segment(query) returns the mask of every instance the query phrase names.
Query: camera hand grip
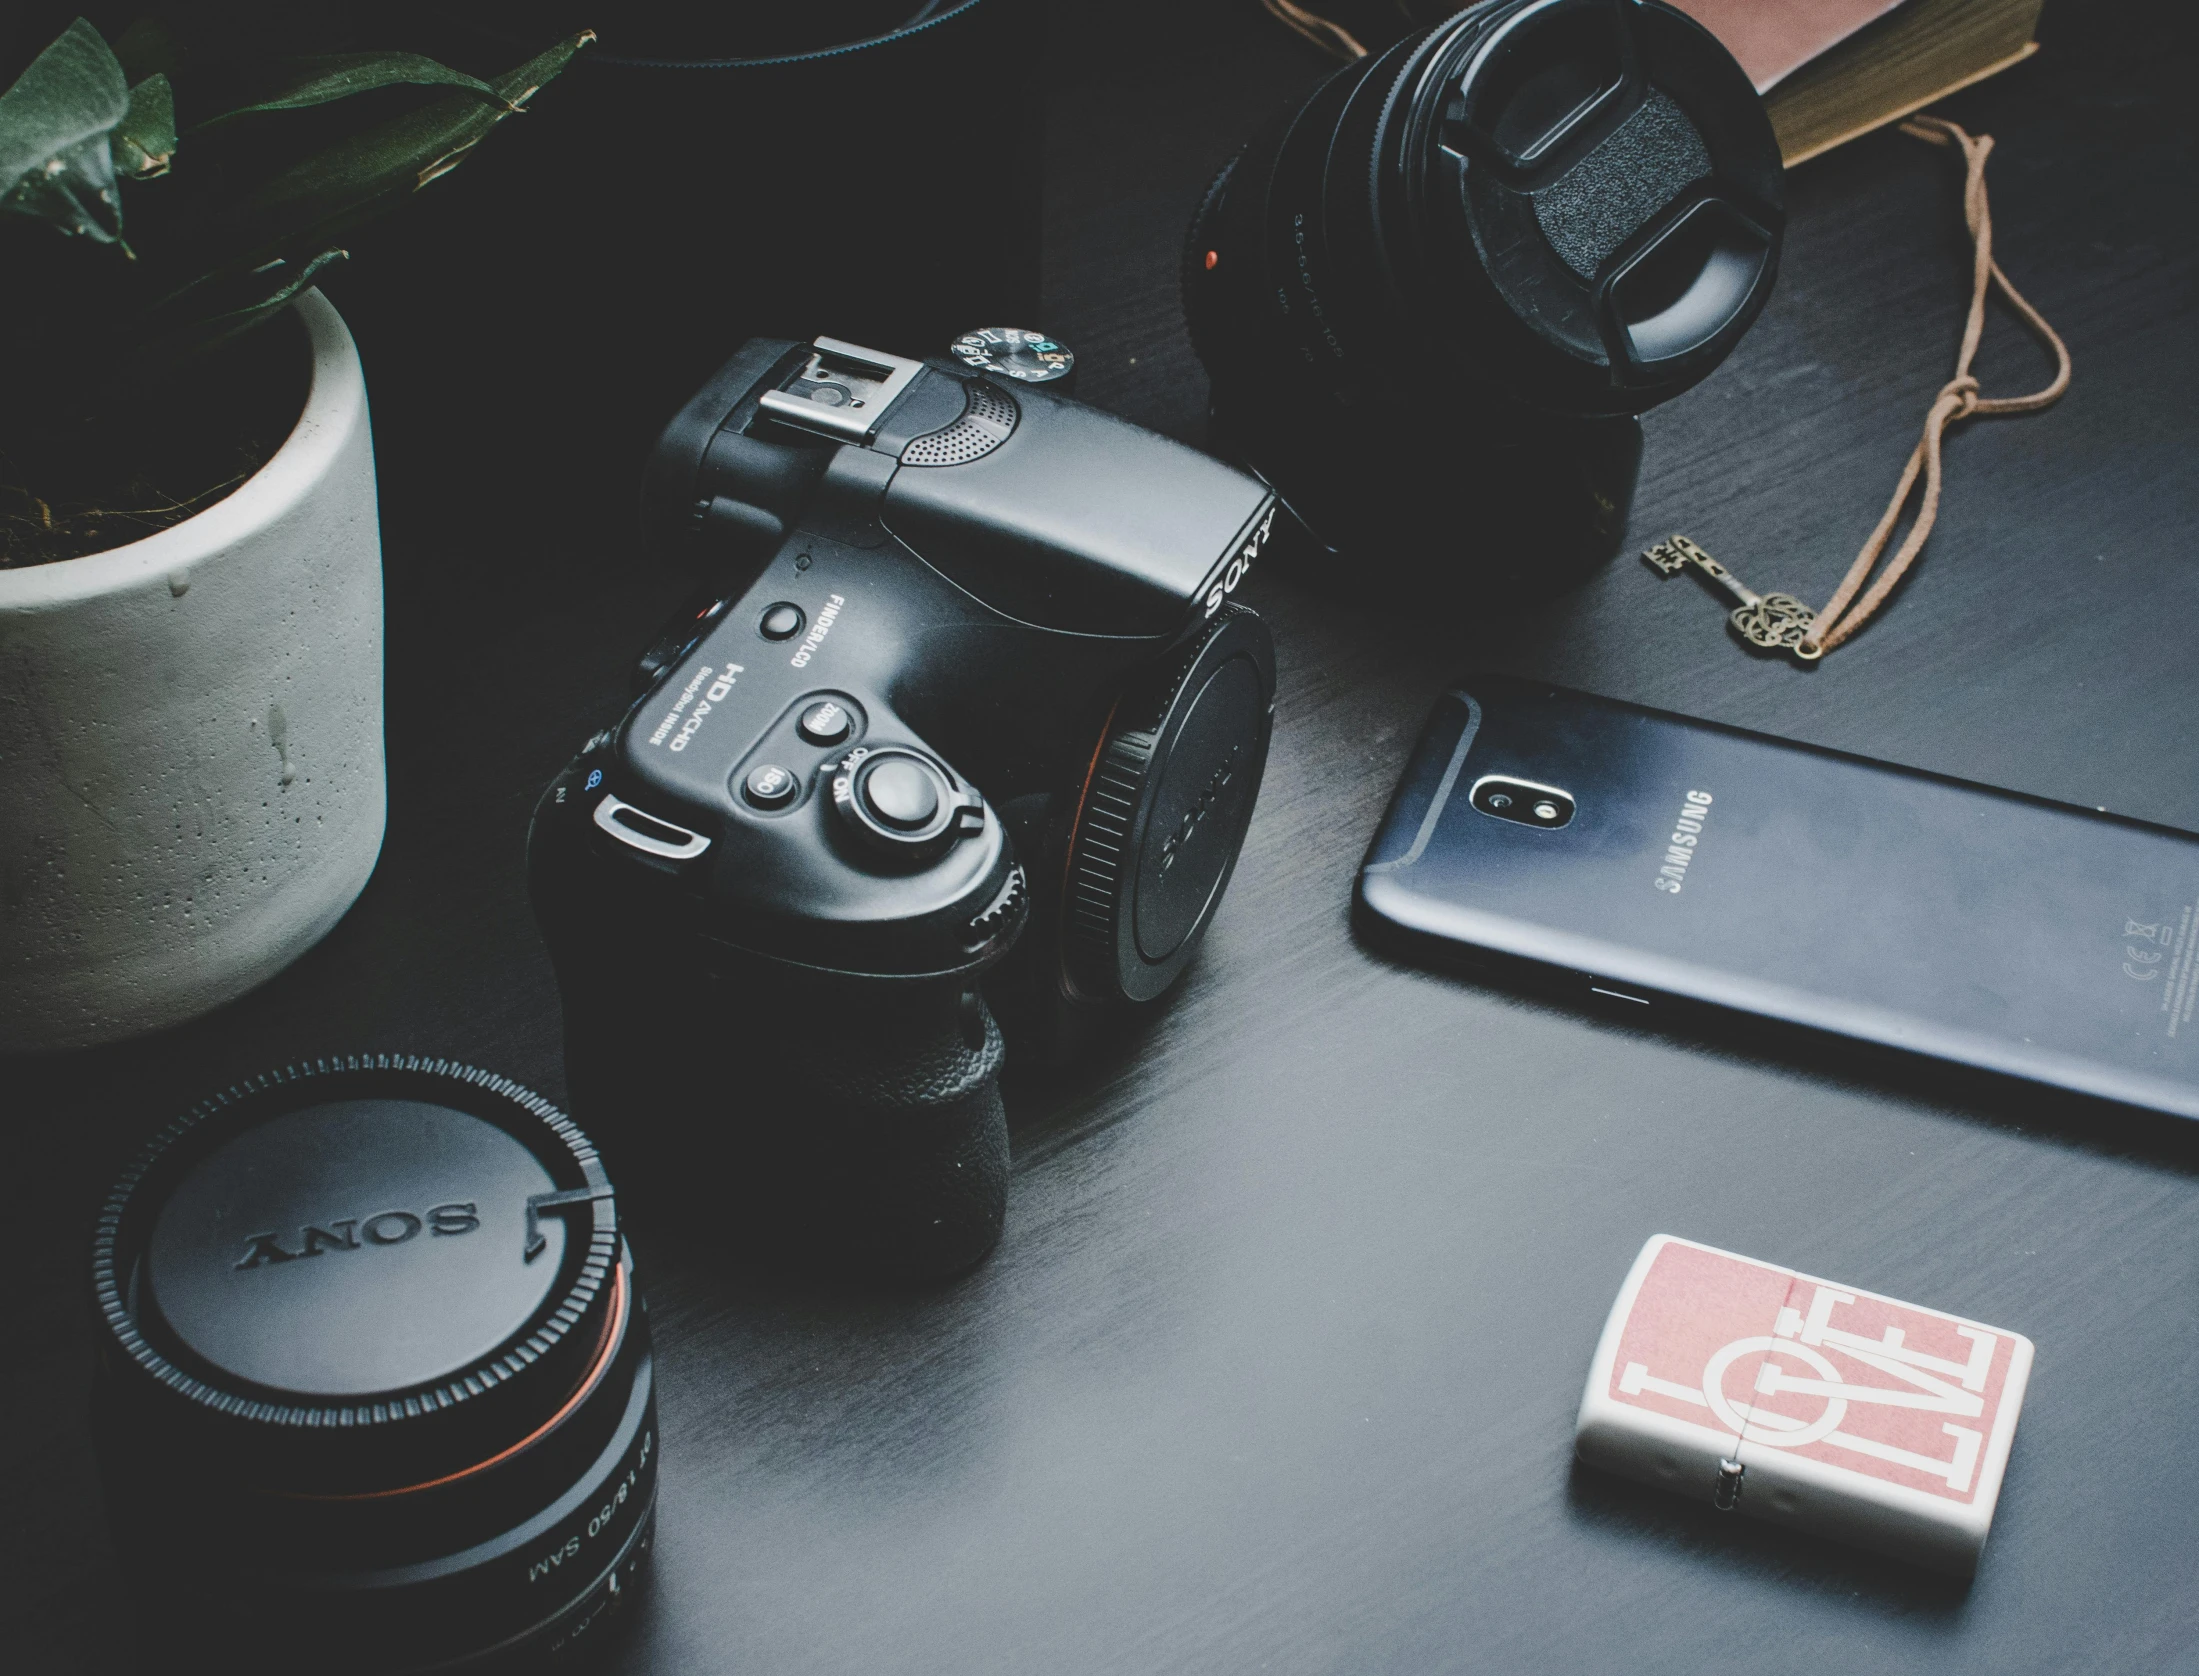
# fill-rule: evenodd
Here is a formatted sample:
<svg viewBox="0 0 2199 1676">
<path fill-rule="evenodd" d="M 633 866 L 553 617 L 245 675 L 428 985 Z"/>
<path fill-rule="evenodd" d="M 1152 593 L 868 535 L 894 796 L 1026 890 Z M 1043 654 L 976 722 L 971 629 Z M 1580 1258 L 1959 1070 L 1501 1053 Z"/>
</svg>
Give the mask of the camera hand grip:
<svg viewBox="0 0 2199 1676">
<path fill-rule="evenodd" d="M 690 963 L 654 985 L 629 982 L 636 957 L 615 939 L 554 940 L 566 1016 L 566 1065 L 573 1109 L 621 1170 L 664 1247 L 704 1248 L 774 1263 L 921 1279 L 954 1274 L 984 1258 L 1001 1234 L 1009 1148 L 999 1085 L 1003 1037 L 981 1001 L 958 983 L 851 979 L 770 967 L 721 972 Z"/>
<path fill-rule="evenodd" d="M 967 1269 L 992 1249 L 1002 1229 L 1009 1162 L 1008 1136 L 998 1077 L 1005 1051 L 1000 1030 L 976 993 L 933 991 L 866 1013 L 851 1031 L 827 1046 L 798 1102 L 789 1134 L 796 1174 L 807 1174 L 819 1205 L 816 1231 L 865 1269 L 934 1277 Z"/>
</svg>

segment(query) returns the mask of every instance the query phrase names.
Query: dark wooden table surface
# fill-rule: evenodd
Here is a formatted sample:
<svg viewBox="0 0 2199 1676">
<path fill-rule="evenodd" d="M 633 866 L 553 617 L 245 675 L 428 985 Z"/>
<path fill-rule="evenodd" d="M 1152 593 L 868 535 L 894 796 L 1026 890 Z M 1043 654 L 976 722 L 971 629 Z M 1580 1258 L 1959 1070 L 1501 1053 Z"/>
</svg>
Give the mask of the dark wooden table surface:
<svg viewBox="0 0 2199 1676">
<path fill-rule="evenodd" d="M 1018 1169 L 1006 1241 L 979 1273 L 917 1297 L 803 1286 L 640 1237 L 660 1345 L 665 1468 L 655 1583 L 614 1663 L 622 1671 L 1022 1673 L 2199 1669 L 2199 1175 L 2175 1125 L 1732 1031 L 1677 1037 L 1384 963 L 1354 943 L 1345 916 L 1351 876 L 1426 708 L 1447 677 L 1473 663 L 2199 829 L 2199 649 L 2194 34 L 2181 9 L 2062 3 L 2039 58 L 1951 107 L 2000 142 L 1990 179 L 2004 265 L 2071 341 L 2077 383 L 2049 416 L 1964 428 L 1931 552 L 1888 617 L 1814 672 L 1742 656 L 1703 590 L 1623 559 L 1574 593 L 1523 610 L 1439 610 L 1374 567 L 1329 589 L 1270 575 L 1250 585 L 1282 645 L 1276 748 L 1242 867 L 1196 969 L 1149 1027 L 1066 1076 L 1011 1078 Z M 531 795 L 608 706 L 672 587 L 605 563 L 451 618 L 431 563 L 391 544 L 393 821 L 379 872 L 349 919 L 286 977 L 202 1024 L 117 1051 L 2 1066 L 8 1265 L 0 1370 L 0 1662 L 12 1672 L 114 1668 L 127 1635 L 81 1416 L 91 1334 L 79 1278 L 95 1194 L 146 1129 L 216 1085 L 291 1057 L 366 1047 L 449 1053 L 561 1093 L 557 999 L 523 897 L 519 855 Z M 1983 1571 L 1967 1589 L 1600 1479 L 1571 1465 L 1571 1421 L 1596 1333 L 1634 1250 L 1664 1229 L 2022 1330 L 2039 1360 Z M 1759 585 L 1822 599 L 1872 522 L 1953 354 L 1967 269 L 1948 154 L 1882 135 L 1798 170 L 1779 294 L 1726 368 L 1653 417 L 1633 545 L 1683 528 Z M 1196 441 L 1206 394 L 1174 304 L 1173 246 L 1195 192 L 1249 124 L 1324 68 L 1249 6 L 1166 50 L 1124 51 L 1064 87 L 1051 111 L 1046 324 L 1081 349 L 1090 400 Z M 1987 390 L 2030 387 L 2044 362 L 2003 320 L 1980 358 Z"/>
</svg>

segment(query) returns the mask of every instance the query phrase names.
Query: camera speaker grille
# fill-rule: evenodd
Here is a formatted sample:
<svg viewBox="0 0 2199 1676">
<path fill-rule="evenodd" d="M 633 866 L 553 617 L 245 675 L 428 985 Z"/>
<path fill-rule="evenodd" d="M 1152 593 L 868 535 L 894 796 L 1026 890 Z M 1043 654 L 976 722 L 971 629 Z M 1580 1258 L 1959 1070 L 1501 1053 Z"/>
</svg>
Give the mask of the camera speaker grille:
<svg viewBox="0 0 2199 1676">
<path fill-rule="evenodd" d="M 963 414 L 951 425 L 910 441 L 899 458 L 904 466 L 953 466 L 967 463 L 992 451 L 1008 438 L 1018 421 L 1021 413 L 1012 395 L 983 380 L 974 380 L 965 385 L 967 405 Z"/>
</svg>

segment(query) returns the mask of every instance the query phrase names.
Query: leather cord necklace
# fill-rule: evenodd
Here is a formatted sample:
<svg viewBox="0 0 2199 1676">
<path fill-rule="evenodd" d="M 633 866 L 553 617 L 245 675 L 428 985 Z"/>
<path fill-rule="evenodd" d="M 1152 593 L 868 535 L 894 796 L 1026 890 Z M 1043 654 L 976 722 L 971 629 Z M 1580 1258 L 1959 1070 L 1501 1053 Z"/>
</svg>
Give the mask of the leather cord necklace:
<svg viewBox="0 0 2199 1676">
<path fill-rule="evenodd" d="M 1901 132 L 1932 144 L 1957 147 L 1965 160 L 1964 215 L 1974 246 L 1971 298 L 1953 378 L 1940 388 L 1888 506 L 1832 598 L 1816 613 L 1786 594 L 1758 596 L 1689 539 L 1678 535 L 1644 552 L 1644 558 L 1666 576 L 1692 564 L 1742 601 L 1728 618 L 1733 630 L 1750 644 L 1812 662 L 1849 640 L 1882 606 L 1921 553 L 1938 515 L 1942 484 L 1942 443 L 1949 426 L 1969 418 L 2034 413 L 2056 402 L 2070 385 L 2072 362 L 2064 341 L 2012 284 L 1993 256 L 1991 220 L 1984 171 L 1994 141 L 1934 115 L 1917 115 L 1900 124 Z M 2052 382 L 2028 395 L 1984 398 L 1971 368 L 1981 338 L 1988 298 L 1994 289 L 2057 360 Z M 1874 581 L 1871 577 L 1921 478 L 1923 491 L 1909 533 Z"/>
</svg>

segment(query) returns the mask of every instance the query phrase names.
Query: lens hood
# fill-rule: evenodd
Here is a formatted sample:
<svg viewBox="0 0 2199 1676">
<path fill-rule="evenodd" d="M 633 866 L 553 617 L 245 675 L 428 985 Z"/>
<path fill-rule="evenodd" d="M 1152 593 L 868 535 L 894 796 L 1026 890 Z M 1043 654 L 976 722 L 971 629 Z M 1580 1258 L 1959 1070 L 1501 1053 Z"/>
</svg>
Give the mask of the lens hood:
<svg viewBox="0 0 2199 1676">
<path fill-rule="evenodd" d="M 166 1127 L 133 1163 L 104 1204 L 93 1245 L 93 1296 L 103 1327 L 93 1419 L 113 1528 L 138 1596 L 147 1649 L 179 1641 L 224 1649 L 252 1667 L 279 1655 L 350 1673 L 458 1667 L 571 1647 L 629 1593 L 651 1540 L 656 1464 L 653 1382 L 646 1325 L 611 1185 L 590 1142 L 550 1103 L 502 1077 L 444 1061 L 382 1055 L 297 1065 L 235 1085 Z"/>
</svg>

